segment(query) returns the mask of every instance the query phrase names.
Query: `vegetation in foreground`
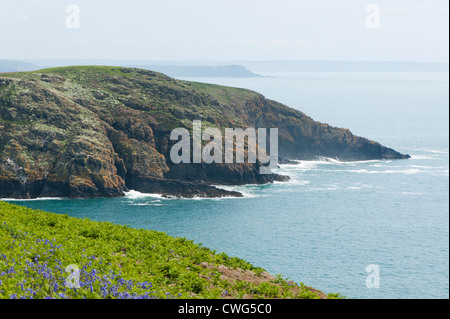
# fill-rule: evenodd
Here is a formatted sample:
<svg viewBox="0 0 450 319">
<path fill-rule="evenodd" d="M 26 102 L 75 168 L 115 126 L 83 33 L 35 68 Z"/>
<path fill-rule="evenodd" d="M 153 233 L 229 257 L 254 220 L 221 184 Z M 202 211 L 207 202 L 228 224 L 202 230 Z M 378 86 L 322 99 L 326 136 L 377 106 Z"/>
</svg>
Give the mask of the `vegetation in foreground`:
<svg viewBox="0 0 450 319">
<path fill-rule="evenodd" d="M 285 280 L 280 276 L 275 277 L 241 259 L 218 253 L 184 238 L 174 238 L 160 232 L 134 229 L 106 222 L 97 222 L 86 219 L 78 219 L 0 202 L 0 298 L 71 299 L 86 298 L 90 299 L 111 298 L 115 299 L 198 298 L 210 299 L 231 298 L 289 298 L 312 299 L 340 298 L 340 295 L 332 294 L 327 295 L 304 285 Z M 70 274 L 65 269 L 70 265 L 77 265 L 79 269 L 79 288 L 69 288 L 65 283 Z"/>
</svg>

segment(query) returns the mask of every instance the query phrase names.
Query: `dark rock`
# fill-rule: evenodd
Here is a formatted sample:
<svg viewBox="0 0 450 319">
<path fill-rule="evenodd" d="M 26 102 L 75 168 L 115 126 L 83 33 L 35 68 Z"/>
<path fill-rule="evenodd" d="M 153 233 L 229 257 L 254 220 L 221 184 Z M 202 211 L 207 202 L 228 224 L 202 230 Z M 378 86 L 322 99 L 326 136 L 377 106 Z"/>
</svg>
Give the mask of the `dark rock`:
<svg viewBox="0 0 450 319">
<path fill-rule="evenodd" d="M 149 178 L 143 177 L 134 177 L 127 181 L 128 188 L 145 193 L 154 193 L 161 194 L 167 197 L 189 198 L 200 197 L 216 198 L 229 197 L 243 197 L 242 193 L 221 189 L 214 186 L 199 183 L 189 182 L 178 180 Z"/>
<path fill-rule="evenodd" d="M 281 158 L 278 159 L 278 164 L 284 164 L 293 165 L 297 165 L 301 163 L 297 160 L 292 160 L 284 158 L 279 157 Z"/>
</svg>

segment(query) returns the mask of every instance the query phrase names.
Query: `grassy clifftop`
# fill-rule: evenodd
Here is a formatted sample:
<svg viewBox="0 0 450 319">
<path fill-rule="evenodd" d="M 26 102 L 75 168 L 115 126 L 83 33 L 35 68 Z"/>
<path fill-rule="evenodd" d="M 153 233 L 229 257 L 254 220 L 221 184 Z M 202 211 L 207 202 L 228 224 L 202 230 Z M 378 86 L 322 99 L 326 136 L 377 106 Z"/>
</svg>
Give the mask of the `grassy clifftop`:
<svg viewBox="0 0 450 319">
<path fill-rule="evenodd" d="M 174 238 L 160 232 L 134 229 L 105 222 L 98 222 L 49 213 L 0 202 L 0 299 L 9 298 L 54 298 L 59 299 L 86 298 L 90 299 L 111 298 L 123 299 L 132 298 L 180 298 L 184 299 L 197 298 L 209 299 L 232 298 L 281 298 L 320 299 L 340 297 L 335 294 L 328 295 L 304 285 L 273 276 L 241 259 L 221 254 L 182 238 Z M 67 288 L 64 283 L 69 275 L 66 271 L 66 267 L 74 264 L 80 268 L 80 288 Z"/>
</svg>

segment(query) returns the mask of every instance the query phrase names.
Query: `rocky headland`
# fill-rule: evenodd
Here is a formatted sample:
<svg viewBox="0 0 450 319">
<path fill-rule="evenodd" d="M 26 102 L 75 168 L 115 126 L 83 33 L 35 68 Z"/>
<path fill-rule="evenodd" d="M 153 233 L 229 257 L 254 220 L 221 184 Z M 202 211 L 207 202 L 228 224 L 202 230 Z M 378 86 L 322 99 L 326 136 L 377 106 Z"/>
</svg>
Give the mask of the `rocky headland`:
<svg viewBox="0 0 450 319">
<path fill-rule="evenodd" d="M 177 142 L 169 140 L 173 128 L 182 127 L 192 131 L 192 120 L 200 120 L 208 126 L 218 128 L 279 128 L 279 155 L 284 161 L 316 159 L 320 157 L 330 157 L 345 161 L 384 159 L 405 159 L 409 157 L 365 138 L 354 136 L 350 131 L 314 121 L 303 113 L 271 100 L 253 91 L 208 84 L 176 80 L 162 74 L 146 70 L 129 68 L 84 66 L 56 68 L 29 72 L 0 74 L 0 198 L 77 197 L 104 197 L 123 196 L 125 190 L 132 190 L 178 197 L 208 197 L 243 196 L 239 193 L 220 189 L 213 185 L 261 184 L 287 180 L 286 175 L 260 175 L 259 164 L 173 164 L 170 159 L 170 148 Z"/>
</svg>

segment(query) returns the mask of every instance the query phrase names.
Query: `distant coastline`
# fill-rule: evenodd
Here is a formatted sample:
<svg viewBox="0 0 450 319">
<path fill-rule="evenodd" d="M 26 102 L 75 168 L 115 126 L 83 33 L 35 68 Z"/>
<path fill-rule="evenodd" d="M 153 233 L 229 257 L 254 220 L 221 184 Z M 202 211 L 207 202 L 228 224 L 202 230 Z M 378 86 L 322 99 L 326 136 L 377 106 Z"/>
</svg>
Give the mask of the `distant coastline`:
<svg viewBox="0 0 450 319">
<path fill-rule="evenodd" d="M 69 66 L 92 65 L 106 66 L 112 65 L 145 69 L 160 72 L 176 78 L 214 77 L 233 78 L 247 78 L 267 76 L 277 72 L 449 72 L 449 63 L 415 62 L 366 61 L 326 61 L 314 60 L 268 61 L 153 61 L 111 60 L 86 59 L 82 60 L 73 60 L 0 60 L 0 73 L 30 71 L 54 67 Z"/>
<path fill-rule="evenodd" d="M 261 75 L 254 73 L 241 65 L 224 65 L 220 66 L 202 65 L 147 65 L 143 66 L 135 65 L 131 65 L 128 67 L 134 67 L 158 72 L 163 73 L 169 76 L 177 78 L 184 77 L 202 77 L 206 78 L 211 77 L 239 78 L 243 78 L 262 77 Z"/>
<path fill-rule="evenodd" d="M 331 61 L 309 60 L 305 60 L 303 61 L 239 61 L 238 63 L 248 68 L 248 69 L 261 71 L 262 70 L 267 73 L 274 72 L 449 72 L 449 63 L 413 62 L 400 62 L 378 61 Z"/>
</svg>

